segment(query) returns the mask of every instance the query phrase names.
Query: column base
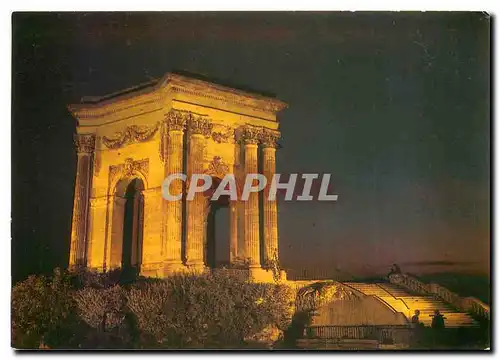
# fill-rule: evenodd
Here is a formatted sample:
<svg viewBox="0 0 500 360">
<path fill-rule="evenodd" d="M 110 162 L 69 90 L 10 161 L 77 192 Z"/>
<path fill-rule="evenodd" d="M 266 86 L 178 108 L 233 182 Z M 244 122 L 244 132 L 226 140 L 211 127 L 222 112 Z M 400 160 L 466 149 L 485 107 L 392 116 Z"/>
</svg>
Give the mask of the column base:
<svg viewBox="0 0 500 360">
<path fill-rule="evenodd" d="M 253 282 L 262 283 L 275 283 L 275 280 L 273 276 L 273 272 L 271 270 L 267 270 L 260 267 L 250 267 L 249 270 L 249 281 Z"/>
<path fill-rule="evenodd" d="M 209 269 L 204 263 L 200 262 L 201 263 L 190 263 L 186 264 L 186 272 L 189 273 L 199 275 L 209 271 Z"/>
<path fill-rule="evenodd" d="M 163 276 L 166 277 L 181 273 L 181 274 L 186 273 L 188 269 L 187 268 L 182 262 L 175 262 L 170 263 L 168 262 L 164 264 L 163 272 Z"/>
<path fill-rule="evenodd" d="M 69 272 L 76 273 L 83 271 L 88 271 L 88 270 L 87 266 L 84 265 L 72 264 L 70 265 L 69 265 L 67 269 Z M 100 268 L 100 269 L 102 273 L 102 268 Z"/>
<path fill-rule="evenodd" d="M 287 274 L 285 270 L 281 270 L 280 273 L 281 277 L 280 275 L 281 279 L 280 277 L 280 282 L 284 282 L 288 281 L 287 278 Z"/>
<path fill-rule="evenodd" d="M 163 264 L 161 263 L 154 263 L 150 264 L 142 264 L 140 268 L 140 275 L 144 277 L 162 278 L 164 274 L 163 268 Z"/>
<path fill-rule="evenodd" d="M 273 274 L 271 270 L 267 270 L 259 267 L 250 268 L 215 268 L 210 270 L 213 274 L 222 273 L 228 273 L 239 278 L 243 281 L 246 281 L 260 283 L 276 283 Z M 281 270 L 280 274 L 280 278 L 278 283 L 283 283 L 287 282 L 287 275 L 285 271 Z"/>
</svg>

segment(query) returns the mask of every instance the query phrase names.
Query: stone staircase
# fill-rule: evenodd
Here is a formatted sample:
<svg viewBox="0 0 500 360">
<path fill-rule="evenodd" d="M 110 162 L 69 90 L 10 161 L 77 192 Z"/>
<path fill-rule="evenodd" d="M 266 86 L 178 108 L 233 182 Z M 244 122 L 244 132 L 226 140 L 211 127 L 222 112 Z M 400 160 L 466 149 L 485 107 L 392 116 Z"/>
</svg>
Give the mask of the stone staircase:
<svg viewBox="0 0 500 360">
<path fill-rule="evenodd" d="M 457 310 L 447 303 L 430 295 L 413 294 L 404 288 L 394 284 L 381 282 L 377 283 L 347 282 L 342 283 L 367 295 L 373 295 L 379 298 L 383 302 L 397 312 L 402 312 L 409 320 L 416 309 L 420 310 L 419 320 L 427 327 L 431 327 L 432 317 L 435 310 L 439 310 L 441 314 L 445 317 L 445 325 L 447 328 L 470 327 L 476 327 L 480 325 L 468 314 Z"/>
</svg>

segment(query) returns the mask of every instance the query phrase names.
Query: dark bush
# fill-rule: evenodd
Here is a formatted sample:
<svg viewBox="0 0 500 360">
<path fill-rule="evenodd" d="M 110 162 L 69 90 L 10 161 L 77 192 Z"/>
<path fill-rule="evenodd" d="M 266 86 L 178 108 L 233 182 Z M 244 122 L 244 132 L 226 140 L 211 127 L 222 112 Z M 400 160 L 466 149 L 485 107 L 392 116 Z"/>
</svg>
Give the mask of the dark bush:
<svg viewBox="0 0 500 360">
<path fill-rule="evenodd" d="M 55 269 L 52 277 L 40 276 L 31 276 L 19 283 L 13 288 L 11 303 L 12 308 L 11 317 L 12 345 L 17 348 L 37 348 L 41 346 L 47 346 L 53 348 L 71 346 L 74 331 L 78 321 L 75 311 L 76 307 L 71 294 L 70 278 L 59 269 Z"/>
<path fill-rule="evenodd" d="M 221 271 L 214 275 L 210 274 L 198 276 L 179 275 L 168 278 L 163 281 L 136 285 L 127 292 L 129 310 L 135 315 L 140 332 L 160 347 L 186 348 L 231 346 L 237 347 L 243 344 L 245 339 L 260 332 L 268 326 L 274 326 L 280 329 L 286 328 L 291 320 L 290 292 L 287 287 L 268 284 L 257 284 L 245 282 L 226 272 Z"/>
<path fill-rule="evenodd" d="M 12 334 L 14 347 L 37 348 L 42 344 L 52 348 L 239 348 L 250 342 L 275 341 L 276 334 L 283 331 L 290 325 L 293 309 L 293 298 L 291 289 L 282 285 L 249 283 L 226 271 L 201 275 L 176 275 L 163 280 L 143 279 L 127 285 L 118 285 L 120 276 L 116 274 L 80 273 L 75 277 L 57 270 L 52 277 L 32 276 L 14 287 L 12 299 Z"/>
</svg>

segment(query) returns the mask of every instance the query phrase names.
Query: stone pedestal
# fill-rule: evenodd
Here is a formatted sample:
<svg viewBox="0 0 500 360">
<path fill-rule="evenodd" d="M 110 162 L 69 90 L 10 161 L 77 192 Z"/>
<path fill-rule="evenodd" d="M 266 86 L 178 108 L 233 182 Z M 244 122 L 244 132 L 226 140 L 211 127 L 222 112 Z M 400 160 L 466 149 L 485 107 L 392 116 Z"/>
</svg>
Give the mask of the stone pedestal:
<svg viewBox="0 0 500 360">
<path fill-rule="evenodd" d="M 249 280 L 253 282 L 269 283 L 273 283 L 274 281 L 273 273 L 271 270 L 267 270 L 260 267 L 250 267 L 249 272 Z"/>
</svg>

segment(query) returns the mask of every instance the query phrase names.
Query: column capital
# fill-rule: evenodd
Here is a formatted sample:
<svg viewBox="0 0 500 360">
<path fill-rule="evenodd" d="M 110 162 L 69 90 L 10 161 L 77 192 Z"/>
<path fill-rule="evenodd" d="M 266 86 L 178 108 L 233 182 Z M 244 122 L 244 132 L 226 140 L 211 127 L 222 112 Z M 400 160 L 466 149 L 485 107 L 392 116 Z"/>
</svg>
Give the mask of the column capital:
<svg viewBox="0 0 500 360">
<path fill-rule="evenodd" d="M 161 133 L 159 147 L 159 156 L 162 163 L 165 163 L 165 160 L 171 155 L 167 152 L 172 150 L 172 141 L 182 144 L 182 136 L 186 128 L 187 122 L 187 114 L 183 112 L 176 110 L 172 109 L 166 114 L 164 119 L 161 125 Z M 179 146 L 182 148 L 182 145 Z"/>
<path fill-rule="evenodd" d="M 75 134 L 74 137 L 74 143 L 78 154 L 89 154 L 95 151 L 95 134 Z"/>
<path fill-rule="evenodd" d="M 279 145 L 278 146 L 278 141 L 280 137 L 280 132 L 279 132 L 275 130 L 267 129 L 263 129 L 260 139 L 262 144 L 263 148 L 272 148 L 276 149 Z"/>
<path fill-rule="evenodd" d="M 211 136 L 213 125 L 209 118 L 205 116 L 195 115 L 189 113 L 189 120 L 188 124 L 191 135 L 201 135 L 205 137 Z"/>
<path fill-rule="evenodd" d="M 262 128 L 257 127 L 249 125 L 244 125 L 238 129 L 238 141 L 245 145 L 257 145 L 260 141 L 261 136 L 262 132 Z"/>
<path fill-rule="evenodd" d="M 176 110 L 172 110 L 167 113 L 165 120 L 166 125 L 167 123 L 168 132 L 177 131 L 183 132 L 185 130 L 187 122 L 187 118 L 186 114 Z"/>
</svg>

